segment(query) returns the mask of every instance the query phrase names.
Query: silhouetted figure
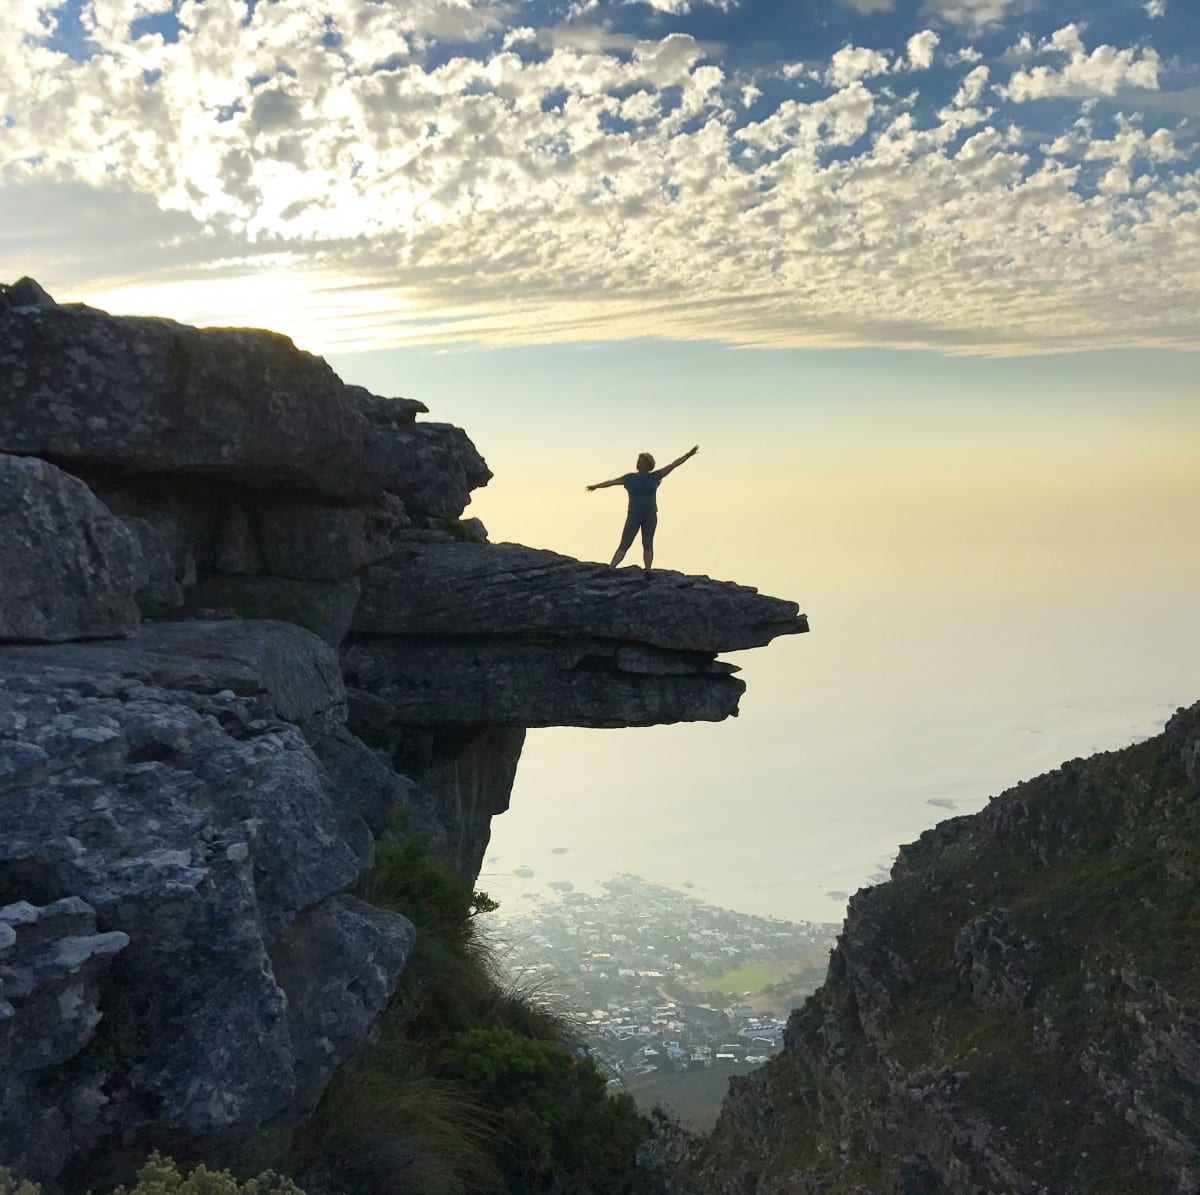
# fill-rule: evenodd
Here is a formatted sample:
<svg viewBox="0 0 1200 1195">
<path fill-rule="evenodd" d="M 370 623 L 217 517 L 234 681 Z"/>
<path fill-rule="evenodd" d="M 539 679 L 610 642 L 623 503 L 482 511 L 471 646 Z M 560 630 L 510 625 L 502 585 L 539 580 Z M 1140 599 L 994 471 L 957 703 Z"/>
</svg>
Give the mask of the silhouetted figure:
<svg viewBox="0 0 1200 1195">
<path fill-rule="evenodd" d="M 697 445 L 682 456 L 663 468 L 655 470 L 655 460 L 651 454 L 643 452 L 637 458 L 636 471 L 608 481 L 587 486 L 588 491 L 620 485 L 627 490 L 629 499 L 628 512 L 620 543 L 611 561 L 611 567 L 616 568 L 632 544 L 637 532 L 641 531 L 645 574 L 649 575 L 653 560 L 653 543 L 657 522 L 657 508 L 656 493 L 662 479 L 698 452 Z"/>
</svg>

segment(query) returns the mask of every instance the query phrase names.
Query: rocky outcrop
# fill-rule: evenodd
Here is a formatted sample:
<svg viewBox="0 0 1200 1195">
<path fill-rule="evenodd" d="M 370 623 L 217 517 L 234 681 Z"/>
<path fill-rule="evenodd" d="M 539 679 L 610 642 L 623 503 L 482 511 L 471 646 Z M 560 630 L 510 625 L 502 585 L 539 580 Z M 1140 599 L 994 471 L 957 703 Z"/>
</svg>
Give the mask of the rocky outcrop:
<svg viewBox="0 0 1200 1195">
<path fill-rule="evenodd" d="M 478 520 L 459 520 L 471 490 L 490 476 L 461 430 L 420 420 L 423 405 L 344 385 L 325 363 L 269 332 L 193 328 L 57 304 L 32 280 L 0 287 L 0 1163 L 65 1193 L 118 1182 L 151 1146 L 203 1160 L 280 1147 L 312 1109 L 334 1071 L 370 1039 L 415 946 L 411 923 L 350 894 L 381 837 L 421 836 L 468 883 L 476 879 L 494 816 L 507 808 L 527 726 L 623 726 L 734 715 L 744 686 L 715 655 L 808 628 L 795 606 L 742 587 L 662 572 L 649 580 L 513 545 L 490 545 Z"/>
<path fill-rule="evenodd" d="M 15 948 L 22 947 L 22 925 L 42 924 L 41 955 L 19 969 L 0 967 L 0 996 L 11 1009 L 9 1050 L 0 1059 L 8 1087 L 0 1129 L 0 1155 L 17 1168 L 50 1176 L 71 1169 L 83 1152 L 151 1130 L 184 1144 L 190 1135 L 237 1137 L 251 1127 L 285 1130 L 310 1108 L 337 1065 L 357 1046 L 387 1002 L 413 943 L 412 927 L 400 916 L 362 906 L 341 895 L 370 861 L 373 839 L 353 793 L 338 790 L 306 739 L 325 739 L 345 710 L 333 651 L 305 631 L 283 624 L 203 623 L 150 626 L 130 640 L 0 650 L 0 903 L 23 912 Z M 70 1047 L 31 1056 L 22 1026 L 53 1018 L 53 1009 L 72 1009 Z M 79 995 L 63 995 L 68 980 Z"/>
<path fill-rule="evenodd" d="M 378 398 L 359 388 L 346 386 L 323 360 L 297 350 L 287 337 L 242 329 L 194 329 L 164 319 L 120 318 L 82 306 L 54 304 L 42 291 L 42 300 L 0 307 L 0 450 L 43 457 L 64 465 L 146 475 L 180 472 L 263 488 L 285 488 L 338 500 L 371 500 L 386 491 L 438 516 L 457 516 L 473 488 L 488 479 L 486 466 L 459 428 L 415 421 L 424 404 Z"/>
<path fill-rule="evenodd" d="M 532 643 L 485 639 L 435 641 L 396 638 L 373 641 L 352 640 L 343 647 L 342 658 L 349 686 L 367 691 L 386 706 L 388 720 L 411 726 L 466 725 L 631 727 L 695 720 L 718 721 L 735 714 L 745 685 L 731 675 L 735 668 L 698 652 L 691 657 L 602 640 Z"/>
<path fill-rule="evenodd" d="M 142 562 L 137 540 L 81 482 L 42 460 L 0 454 L 0 543 L 4 544 L 5 567 L 0 568 L 0 641 L 57 641 L 129 633 L 140 620 L 135 594 L 141 584 Z"/>
<path fill-rule="evenodd" d="M 744 685 L 732 676 L 735 667 L 715 660 L 716 652 L 764 645 L 776 636 L 808 630 L 794 603 L 766 597 L 746 587 L 662 571 L 647 578 L 638 570 L 617 570 L 514 544 L 476 544 L 443 536 L 413 535 L 385 561 L 367 570 L 342 659 L 350 688 L 368 691 L 396 722 L 407 725 L 642 726 L 688 720 L 719 720 L 735 714 Z"/>
<path fill-rule="evenodd" d="M 1200 789 L 1195 764 L 1200 743 L 1200 704 L 1173 717 L 1162 736 L 1122 751 L 1073 762 L 1000 795 L 982 813 L 945 822 L 902 851 L 888 883 L 855 895 L 824 986 L 789 1019 L 784 1051 L 753 1076 L 734 1080 L 718 1125 L 673 1178 L 677 1195 L 816 1192 L 903 1195 L 942 1191 L 974 1195 L 1089 1195 L 1096 1191 L 1200 1192 L 1200 991 L 1194 959 L 1200 873 Z"/>
<path fill-rule="evenodd" d="M 747 587 L 661 571 L 646 579 L 639 571 L 584 564 L 558 554 L 511 544 L 492 545 L 436 539 L 429 542 L 406 542 L 385 562 L 367 572 L 352 629 L 372 635 L 521 637 L 546 636 L 561 640 L 612 640 L 692 653 L 729 651 L 764 646 L 777 636 L 805 631 L 808 625 L 794 603 L 766 597 Z"/>
</svg>

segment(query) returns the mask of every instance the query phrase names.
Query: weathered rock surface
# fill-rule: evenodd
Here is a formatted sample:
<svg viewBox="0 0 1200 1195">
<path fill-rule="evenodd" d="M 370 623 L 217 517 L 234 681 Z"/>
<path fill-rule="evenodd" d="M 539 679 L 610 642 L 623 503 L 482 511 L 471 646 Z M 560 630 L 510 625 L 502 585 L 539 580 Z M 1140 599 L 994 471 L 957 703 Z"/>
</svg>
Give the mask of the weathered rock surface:
<svg viewBox="0 0 1200 1195">
<path fill-rule="evenodd" d="M 255 716 L 293 722 L 310 734 L 321 735 L 345 722 L 346 696 L 337 655 L 314 636 L 287 622 L 229 620 L 144 624 L 128 639 L 0 650 L 0 667 L 21 665 L 29 669 L 65 669 L 139 682 L 145 686 L 199 694 L 227 692 L 232 696 L 250 699 Z"/>
<path fill-rule="evenodd" d="M 640 570 L 617 570 L 518 545 L 474 543 L 426 533 L 408 535 L 388 560 L 368 569 L 342 657 L 350 687 L 376 699 L 373 720 L 412 726 L 643 726 L 689 720 L 719 720 L 736 714 L 745 685 L 731 675 L 737 669 L 713 659 L 717 651 L 760 646 L 776 636 L 808 630 L 795 604 L 762 595 L 747 587 L 660 570 L 647 579 Z"/>
<path fill-rule="evenodd" d="M 746 685 L 731 675 L 735 669 L 702 653 L 686 655 L 601 640 L 534 643 L 483 639 L 426 640 L 398 638 L 352 639 L 343 647 L 342 660 L 348 686 L 369 692 L 389 705 L 389 719 L 411 727 L 496 725 L 526 727 L 565 725 L 599 727 L 647 726 L 684 721 L 718 721 L 735 714 Z"/>
<path fill-rule="evenodd" d="M 370 635 L 528 637 L 620 641 L 694 653 L 730 651 L 763 646 L 777 636 L 807 631 L 807 621 L 793 602 L 767 597 L 745 586 L 659 570 L 648 579 L 637 569 L 617 570 L 514 544 L 479 544 L 450 540 L 405 543 L 386 562 L 367 570 L 352 630 Z"/>
<path fill-rule="evenodd" d="M 297 500 L 274 499 L 265 501 L 259 507 L 258 518 L 266 570 L 275 576 L 318 581 L 336 581 L 388 557 L 397 546 L 399 533 L 412 523 L 400 499 L 385 492 L 371 508 L 362 506 L 336 507 Z"/>
<path fill-rule="evenodd" d="M 1200 910 L 1200 704 L 1174 716 L 1163 735 L 1122 751 L 1076 761 L 1000 795 L 982 813 L 945 822 L 902 851 L 889 883 L 856 894 L 825 983 L 789 1020 L 784 1051 L 753 1076 L 734 1080 L 718 1125 L 672 1180 L 678 1195 L 815 1192 L 904 1195 L 941 1191 L 964 1195 L 1090 1195 L 1103 1190 L 1191 1195 L 1200 1190 L 1200 975 L 1195 964 L 1195 936 Z"/>
<path fill-rule="evenodd" d="M 69 467 L 95 465 L 141 474 L 184 472 L 262 487 L 289 487 L 338 499 L 373 499 L 387 490 L 431 515 L 458 516 L 472 489 L 489 479 L 487 468 L 463 432 L 448 425 L 415 422 L 421 403 L 381 399 L 343 383 L 324 361 L 296 349 L 288 338 L 267 332 L 239 329 L 195 329 L 162 319 L 118 317 L 79 305 L 56 305 L 33 294 L 28 279 L 9 289 L 9 304 L 0 306 L 0 450 L 43 457 Z"/>
<path fill-rule="evenodd" d="M 349 692 L 350 728 L 366 743 L 378 749 L 400 773 L 413 778 L 390 806 L 393 830 L 421 836 L 444 863 L 466 883 L 473 884 L 478 876 L 490 837 L 492 819 L 507 810 L 526 733 L 525 727 L 481 726 L 421 728 L 395 723 L 389 706 L 361 690 Z M 317 748 L 329 768 L 327 741 Z M 361 756 L 354 756 L 355 773 L 363 777 Z M 353 791 L 361 792 L 365 786 L 360 782 Z"/>
<path fill-rule="evenodd" d="M 507 808 L 526 731 L 532 725 L 620 726 L 734 715 L 743 686 L 715 656 L 808 628 L 796 607 L 743 587 L 661 572 L 649 580 L 514 545 L 488 546 L 482 523 L 458 518 L 488 469 L 460 429 L 416 420 L 424 406 L 344 385 L 325 363 L 271 333 L 115 317 L 81 306 L 60 306 L 30 278 L 0 289 L 0 1164 L 49 1183 L 48 1195 L 113 1186 L 154 1146 L 186 1159 L 222 1161 L 249 1143 L 270 1153 L 312 1109 L 333 1072 L 371 1036 L 415 944 L 410 922 L 348 895 L 380 836 L 419 836 L 468 884 L 478 876 L 493 817 Z"/>
<path fill-rule="evenodd" d="M 229 576 L 208 575 L 199 577 L 190 597 L 189 608 L 234 613 L 248 619 L 282 619 L 302 626 L 335 647 L 343 640 L 350 626 L 360 591 L 360 583 L 356 577 L 334 582 L 263 576 Z"/>
<path fill-rule="evenodd" d="M 48 1176 L 70 1172 L 90 1150 L 152 1130 L 154 1140 L 236 1137 L 252 1128 L 286 1132 L 313 1103 L 336 1066 L 361 1042 L 389 998 L 412 946 L 412 927 L 397 915 L 364 907 L 339 895 L 371 860 L 372 837 L 350 794 L 339 792 L 299 729 L 320 741 L 335 733 L 345 706 L 335 655 L 325 644 L 295 626 L 236 622 L 151 625 L 128 641 L 0 649 L 0 904 L 94 917 L 97 931 L 68 925 L 51 945 L 58 955 L 78 959 L 79 1008 L 54 1056 L 1 1059 L 0 1156 L 23 1172 Z M 3 996 L 18 1018 L 37 1020 L 55 991 L 46 959 L 25 966 L 44 982 L 13 981 L 5 970 Z"/>
<path fill-rule="evenodd" d="M 4 561 L 0 571 L 0 641 L 53 641 L 127 634 L 137 625 L 140 616 L 134 595 L 143 583 L 143 567 L 138 543 L 131 531 L 106 508 L 83 483 L 40 459 L 0 454 L 0 543 Z"/>
<path fill-rule="evenodd" d="M 75 1091 L 72 1109 L 28 1098 L 29 1078 L 61 1066 L 80 1053 L 92 1039 L 103 1015 L 100 1008 L 100 984 L 114 956 L 129 945 L 129 936 L 121 931 L 97 932 L 95 910 L 77 897 L 67 897 L 39 907 L 22 900 L 0 907 L 0 1106 L 6 1112 L 0 1125 L 0 1141 L 8 1154 L 17 1143 L 33 1167 L 54 1172 L 55 1151 L 69 1135 L 68 1118 L 95 1105 L 91 1091 Z"/>
</svg>

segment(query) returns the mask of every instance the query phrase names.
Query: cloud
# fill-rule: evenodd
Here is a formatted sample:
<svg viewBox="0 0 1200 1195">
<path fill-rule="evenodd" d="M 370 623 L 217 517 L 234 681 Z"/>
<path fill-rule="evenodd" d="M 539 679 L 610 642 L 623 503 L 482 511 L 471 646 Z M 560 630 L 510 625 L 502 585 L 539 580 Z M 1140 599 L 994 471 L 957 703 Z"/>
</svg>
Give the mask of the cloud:
<svg viewBox="0 0 1200 1195">
<path fill-rule="evenodd" d="M 853 9 L 863 15 L 870 15 L 877 12 L 893 11 L 894 0 L 838 0 L 842 5 Z"/>
<path fill-rule="evenodd" d="M 738 0 L 624 0 L 628 4 L 645 4 L 657 11 L 673 15 L 685 15 L 689 13 L 697 6 L 705 6 L 714 7 L 724 11 L 729 11 L 736 7 Z"/>
<path fill-rule="evenodd" d="M 824 79 L 833 86 L 843 87 L 860 79 L 887 73 L 891 67 L 888 58 L 879 51 L 852 45 L 847 45 L 833 54 Z"/>
<path fill-rule="evenodd" d="M 936 18 L 948 24 L 974 32 L 980 31 L 1001 24 L 1010 9 L 1015 6 L 1017 0 L 925 0 L 921 8 L 922 13 Z"/>
<path fill-rule="evenodd" d="M 939 35 L 930 30 L 925 30 L 911 36 L 907 43 L 907 54 L 910 69 L 915 70 L 927 69 L 932 65 L 934 52 L 940 41 Z"/>
<path fill-rule="evenodd" d="M 983 91 L 987 84 L 990 72 L 988 67 L 982 65 L 974 68 L 965 76 L 952 102 L 953 107 L 964 108 L 974 104 L 981 98 Z"/>
<path fill-rule="evenodd" d="M 1117 49 L 1109 45 L 1101 45 L 1089 53 L 1083 44 L 1081 27 L 1073 23 L 1063 27 L 1036 46 L 1027 39 L 1013 48 L 1020 55 L 1065 57 L 1067 62 L 1058 69 L 1042 65 L 1016 71 L 1005 86 L 996 86 L 998 95 L 1018 103 L 1056 96 L 1112 96 L 1126 86 L 1154 90 L 1158 88 L 1159 56 L 1153 47 Z"/>
<path fill-rule="evenodd" d="M 1166 0 L 1147 0 L 1143 7 L 1149 17 L 1153 19 L 1162 18 L 1165 16 L 1166 6 Z"/>
<path fill-rule="evenodd" d="M 0 278 L 33 273 L 63 299 L 88 298 L 210 322 L 271 324 L 319 349 L 473 340 L 502 343 L 657 335 L 759 345 L 921 345 L 949 352 L 1031 352 L 1116 344 L 1198 345 L 1200 190 L 1190 126 L 1089 120 L 1036 135 L 982 107 L 995 63 L 972 63 L 942 110 L 869 82 L 895 69 L 883 52 L 847 45 L 801 90 L 783 69 L 753 78 L 725 69 L 716 49 L 681 34 L 642 39 L 599 27 L 521 28 L 434 54 L 423 49 L 434 28 L 484 29 L 497 7 L 340 2 L 335 15 L 339 38 L 327 37 L 328 0 L 259 5 L 248 24 L 240 0 L 181 5 L 179 40 L 130 36 L 133 4 L 96 7 L 96 53 L 74 62 L 35 37 L 0 38 L 3 157 L 0 161 Z M 1147 51 L 1088 50 L 1074 25 L 1029 48 L 1043 92 L 1147 75 Z M 904 63 L 936 54 L 928 37 L 916 34 Z M 32 32 L 46 28 L 36 4 L 17 9 Z"/>
</svg>

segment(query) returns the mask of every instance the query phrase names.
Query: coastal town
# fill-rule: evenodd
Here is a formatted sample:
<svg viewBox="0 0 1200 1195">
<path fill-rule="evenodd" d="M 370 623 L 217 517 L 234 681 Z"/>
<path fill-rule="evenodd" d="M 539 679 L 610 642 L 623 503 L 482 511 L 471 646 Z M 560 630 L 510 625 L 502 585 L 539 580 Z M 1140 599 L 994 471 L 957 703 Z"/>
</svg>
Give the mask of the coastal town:
<svg viewBox="0 0 1200 1195">
<path fill-rule="evenodd" d="M 636 1091 L 639 1077 L 719 1071 L 735 1074 L 762 1063 L 781 1048 L 787 1012 L 822 982 L 839 926 L 826 923 L 801 923 L 743 914 L 710 905 L 685 892 L 654 884 L 637 876 L 623 875 L 606 882 L 598 896 L 580 892 L 564 881 L 552 884 L 553 896 L 516 915 L 500 919 L 495 935 L 516 985 L 556 1001 L 582 1023 L 583 1034 L 597 1061 L 620 1083 Z"/>
</svg>

